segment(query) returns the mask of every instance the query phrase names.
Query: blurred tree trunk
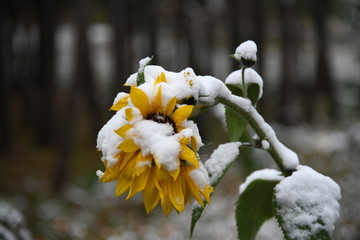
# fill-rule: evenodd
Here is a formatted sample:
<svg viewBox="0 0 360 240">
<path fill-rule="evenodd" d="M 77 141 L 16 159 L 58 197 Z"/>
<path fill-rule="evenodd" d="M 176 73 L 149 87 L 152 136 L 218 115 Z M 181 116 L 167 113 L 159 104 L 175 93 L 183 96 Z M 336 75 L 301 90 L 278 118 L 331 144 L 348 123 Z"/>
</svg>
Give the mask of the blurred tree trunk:
<svg viewBox="0 0 360 240">
<path fill-rule="evenodd" d="M 78 133 L 77 128 L 78 113 L 84 114 L 84 112 L 80 106 L 80 96 L 85 101 L 85 105 L 87 105 L 93 125 L 91 133 L 91 137 L 96 138 L 96 132 L 100 129 L 99 108 L 95 92 L 95 84 L 93 74 L 93 70 L 91 66 L 91 60 L 89 42 L 87 36 L 87 32 L 89 17 L 89 5 L 87 0 L 78 0 L 76 6 L 76 15 L 77 33 L 75 54 L 76 61 L 76 65 L 74 77 L 70 91 L 70 95 L 63 129 L 61 133 L 62 135 L 59 152 L 54 171 L 54 190 L 57 191 L 61 190 L 68 175 L 70 158 L 73 151 L 74 141 L 76 137 L 75 133 Z"/>
<path fill-rule="evenodd" d="M 37 79 L 39 101 L 36 114 L 37 120 L 37 126 L 38 142 L 47 145 L 54 142 L 54 132 L 55 128 L 54 119 L 54 106 L 55 84 L 54 63 L 55 41 L 54 37 L 56 28 L 56 22 L 58 6 L 56 1 L 39 0 L 38 4 L 39 38 L 40 65 L 39 63 L 39 79 Z"/>
<path fill-rule="evenodd" d="M 121 1 L 117 0 L 109 0 L 109 4 L 112 24 L 114 29 L 114 50 L 115 54 L 114 69 L 114 77 L 111 90 L 110 99 L 112 104 L 112 100 L 119 91 L 125 91 L 125 87 L 123 85 L 128 77 L 132 71 L 132 65 L 133 56 L 131 47 L 131 43 L 133 34 L 132 23 L 132 15 L 131 0 L 125 0 Z"/>
<path fill-rule="evenodd" d="M 314 117 L 315 111 L 320 110 L 316 108 L 322 107 L 324 109 L 320 109 L 327 113 L 333 120 L 336 116 L 337 110 L 337 104 L 336 100 L 334 83 L 333 78 L 331 73 L 329 53 L 329 41 L 327 25 L 327 19 L 329 7 L 331 1 L 325 0 L 313 0 L 313 17 L 315 25 L 316 40 L 317 52 L 316 56 L 317 56 L 316 64 L 315 81 L 314 86 L 311 88 L 310 93 L 307 99 L 307 109 L 306 116 L 308 121 L 312 121 Z"/>
<path fill-rule="evenodd" d="M 8 153 L 12 152 L 14 142 L 10 108 L 11 102 L 11 96 L 12 90 L 9 83 L 5 73 L 5 66 L 6 58 L 3 49 L 10 44 L 12 33 L 9 27 L 9 10 L 8 1 L 0 8 L 0 117 L 0 152 Z M 6 39 L 8 43 L 5 43 Z"/>
<path fill-rule="evenodd" d="M 296 90 L 298 71 L 297 73 L 298 51 L 298 35 L 296 19 L 296 8 L 295 1 L 290 1 L 278 0 L 278 4 L 280 17 L 281 31 L 281 78 L 280 95 L 279 121 L 284 124 L 289 124 L 293 123 L 296 119 L 293 111 L 296 95 Z"/>
<path fill-rule="evenodd" d="M 204 42 L 205 40 L 205 50 L 204 48 L 205 53 L 203 59 L 204 62 L 202 72 L 203 75 L 214 75 L 212 64 L 213 63 L 214 43 L 215 45 L 214 36 L 214 28 L 216 24 L 216 20 L 217 18 L 213 12 L 208 8 L 204 7 L 203 11 L 205 16 L 206 21 L 204 25 L 205 25 Z"/>
<path fill-rule="evenodd" d="M 175 26 L 177 35 L 176 39 L 178 40 L 177 45 L 176 56 L 182 56 L 184 51 L 183 47 L 185 44 L 186 45 L 188 49 L 187 56 L 187 65 L 192 67 L 195 73 L 199 71 L 199 67 L 197 63 L 196 56 L 195 47 L 193 39 L 191 19 L 190 18 L 186 13 L 185 9 L 186 9 L 188 3 L 187 1 L 189 0 L 179 0 L 178 3 L 177 15 L 176 20 L 177 18 L 176 27 Z M 182 42 L 183 40 L 185 43 L 183 46 Z"/>
<path fill-rule="evenodd" d="M 255 28 L 255 33 L 254 40 L 257 45 L 258 49 L 257 54 L 258 60 L 255 66 L 260 76 L 264 79 L 266 79 L 266 76 L 264 76 L 264 72 L 265 60 L 264 56 L 265 48 L 265 31 L 266 13 L 265 9 L 266 9 L 266 0 L 254 0 L 253 3 L 253 14 L 252 14 L 254 22 Z M 265 112 L 268 108 L 266 103 L 268 97 L 266 89 L 267 85 L 265 82 L 264 86 L 265 90 L 261 100 L 258 105 L 259 110 L 265 117 L 271 113 Z"/>
<path fill-rule="evenodd" d="M 146 1 L 148 5 L 148 22 L 149 26 L 148 28 L 148 32 L 150 43 L 150 45 L 149 50 L 147 55 L 150 56 L 154 56 L 154 59 L 152 60 L 152 64 L 157 64 L 157 58 L 156 60 L 157 50 L 157 37 L 158 33 L 157 28 L 158 30 L 157 22 L 157 18 L 158 14 L 157 10 L 156 1 L 154 0 L 146 0 Z"/>
<path fill-rule="evenodd" d="M 228 47 L 229 51 L 229 54 L 234 54 L 235 50 L 240 44 L 240 28 L 239 21 L 241 14 L 241 7 L 240 7 L 243 1 L 237 0 L 226 0 L 228 17 L 227 15 L 227 22 L 230 39 Z M 231 61 L 231 71 L 233 71 L 237 69 L 239 69 L 239 63 L 236 61 Z"/>
<path fill-rule="evenodd" d="M 263 55 L 265 47 L 265 24 L 266 14 L 265 7 L 266 1 L 262 0 L 254 0 L 253 4 L 253 14 L 255 29 L 255 35 L 254 40 L 257 45 L 258 49 L 257 56 L 260 61 L 256 62 L 257 71 L 262 77 L 264 73 L 265 60 L 263 57 Z"/>
</svg>

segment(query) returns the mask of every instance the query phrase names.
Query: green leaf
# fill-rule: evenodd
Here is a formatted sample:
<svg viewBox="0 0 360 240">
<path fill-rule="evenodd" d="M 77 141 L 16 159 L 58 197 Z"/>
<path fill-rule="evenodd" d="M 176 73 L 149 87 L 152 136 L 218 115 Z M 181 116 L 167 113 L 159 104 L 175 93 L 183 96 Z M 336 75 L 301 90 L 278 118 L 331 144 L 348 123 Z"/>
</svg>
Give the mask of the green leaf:
<svg viewBox="0 0 360 240">
<path fill-rule="evenodd" d="M 137 86 L 139 86 L 144 83 L 145 83 L 145 78 L 144 71 L 145 67 L 149 64 L 153 57 L 149 57 L 145 58 L 141 60 L 140 60 L 139 64 L 139 68 L 138 69 L 136 83 L 137 81 Z"/>
<path fill-rule="evenodd" d="M 225 107 L 225 110 L 226 124 L 228 132 L 229 140 L 233 142 L 241 140 L 242 135 L 246 128 L 248 123 L 236 112 L 230 108 L 229 107 Z"/>
<path fill-rule="evenodd" d="M 206 202 L 205 202 L 203 207 L 199 205 L 193 208 L 191 220 L 190 233 L 190 238 L 192 237 L 195 229 L 196 224 L 202 215 L 203 212 L 206 205 Z"/>
<path fill-rule="evenodd" d="M 238 157 L 240 152 L 235 150 L 240 148 L 240 143 L 230 142 L 231 143 L 222 144 L 212 153 L 208 161 L 205 162 L 205 166 L 209 174 L 211 186 L 215 189 L 225 175 L 228 170 Z M 199 220 L 205 207 L 207 203 L 204 201 L 204 207 L 198 205 L 193 208 L 191 223 L 190 230 L 190 237 L 192 237 L 197 221 Z M 229 153 L 232 152 L 228 157 L 227 161 L 223 161 L 222 159 L 218 159 L 224 155 L 221 153 L 225 151 Z M 216 167 L 216 172 L 211 169 L 210 165 L 210 161 L 219 163 Z"/>
<path fill-rule="evenodd" d="M 330 240 L 331 233 L 339 213 L 340 206 L 338 202 L 341 197 L 340 188 L 332 179 L 319 173 L 307 166 L 298 166 L 296 171 L 281 181 L 275 188 L 273 202 L 275 216 L 284 234 L 285 240 L 309 239 L 313 240 L 317 239 L 326 240 Z"/>
<path fill-rule="evenodd" d="M 233 142 L 239 141 L 245 129 L 246 129 L 247 123 L 239 114 L 230 108 L 229 107 L 225 107 L 225 111 L 226 123 L 228 132 L 229 140 Z M 242 97 L 243 97 L 243 93 L 242 89 L 240 85 L 231 84 L 227 84 L 228 89 L 232 92 L 232 94 Z"/>
<path fill-rule="evenodd" d="M 251 84 L 247 85 L 247 91 L 248 97 L 251 101 L 253 106 L 255 106 L 259 98 L 260 90 L 260 86 L 258 84 L 254 83 L 249 83 Z"/>
<path fill-rule="evenodd" d="M 240 195 L 237 203 L 236 212 L 236 219 L 238 234 L 238 238 L 242 240 L 251 240 L 255 239 L 257 233 L 263 223 L 267 220 L 273 217 L 272 205 L 273 191 L 274 187 L 279 183 L 279 180 L 272 180 L 256 179 L 252 181 Z"/>
<path fill-rule="evenodd" d="M 232 93 L 233 94 L 237 96 L 243 97 L 243 93 L 242 86 L 240 85 L 230 84 L 226 84 L 227 87 Z"/>
</svg>

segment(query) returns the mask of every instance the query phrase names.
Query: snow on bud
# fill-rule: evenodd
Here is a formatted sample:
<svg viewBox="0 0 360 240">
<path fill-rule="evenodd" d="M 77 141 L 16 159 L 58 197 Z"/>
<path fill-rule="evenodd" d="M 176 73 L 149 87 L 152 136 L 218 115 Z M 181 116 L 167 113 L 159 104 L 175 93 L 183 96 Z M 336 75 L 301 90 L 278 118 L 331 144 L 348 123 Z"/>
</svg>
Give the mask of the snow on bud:
<svg viewBox="0 0 360 240">
<path fill-rule="evenodd" d="M 256 62 L 257 58 L 256 54 L 257 52 L 257 46 L 254 41 L 249 40 L 240 44 L 236 49 L 234 56 L 237 60 L 240 60 L 243 65 L 247 67 L 250 67 Z"/>
</svg>

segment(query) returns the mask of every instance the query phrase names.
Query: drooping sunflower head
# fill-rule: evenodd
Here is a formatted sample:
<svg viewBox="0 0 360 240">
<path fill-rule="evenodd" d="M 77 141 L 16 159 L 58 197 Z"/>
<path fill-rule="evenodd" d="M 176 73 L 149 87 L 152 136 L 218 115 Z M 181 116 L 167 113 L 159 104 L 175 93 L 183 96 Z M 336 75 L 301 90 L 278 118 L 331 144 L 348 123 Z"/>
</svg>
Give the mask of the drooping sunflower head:
<svg viewBox="0 0 360 240">
<path fill-rule="evenodd" d="M 203 206 L 203 197 L 209 203 L 211 190 L 207 173 L 197 155 L 197 150 L 202 144 L 196 124 L 188 119 L 193 111 L 194 105 L 179 105 L 179 101 L 174 92 L 169 90 L 177 84 L 169 83 L 164 72 L 161 72 L 155 80 L 146 82 L 140 86 L 131 86 L 130 94 L 119 94 L 112 108 L 117 111 L 113 118 L 103 127 L 98 136 L 98 147 L 103 153 L 103 160 L 106 168 L 105 172 L 98 172 L 101 181 L 104 182 L 117 180 L 116 195 L 120 195 L 128 191 L 128 199 L 137 193 L 143 191 L 144 205 L 148 213 L 160 203 L 166 216 L 174 208 L 179 212 L 184 210 L 186 204 L 193 198 Z M 185 96 L 182 91 L 180 97 Z M 193 87 L 187 82 L 189 88 Z"/>
</svg>

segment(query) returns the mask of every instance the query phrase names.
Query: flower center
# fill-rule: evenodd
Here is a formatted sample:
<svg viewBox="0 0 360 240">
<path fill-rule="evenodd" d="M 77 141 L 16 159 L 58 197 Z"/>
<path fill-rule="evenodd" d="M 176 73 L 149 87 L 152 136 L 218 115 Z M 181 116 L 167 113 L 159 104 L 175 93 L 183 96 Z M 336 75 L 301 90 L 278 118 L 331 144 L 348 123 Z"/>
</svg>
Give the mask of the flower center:
<svg viewBox="0 0 360 240">
<path fill-rule="evenodd" d="M 170 116 L 165 115 L 162 113 L 152 113 L 154 114 L 149 114 L 146 118 L 146 120 L 151 120 L 158 123 L 163 124 L 169 123 L 173 129 L 174 129 L 173 134 L 176 134 L 177 132 L 176 125 L 174 121 L 172 120 Z"/>
</svg>

